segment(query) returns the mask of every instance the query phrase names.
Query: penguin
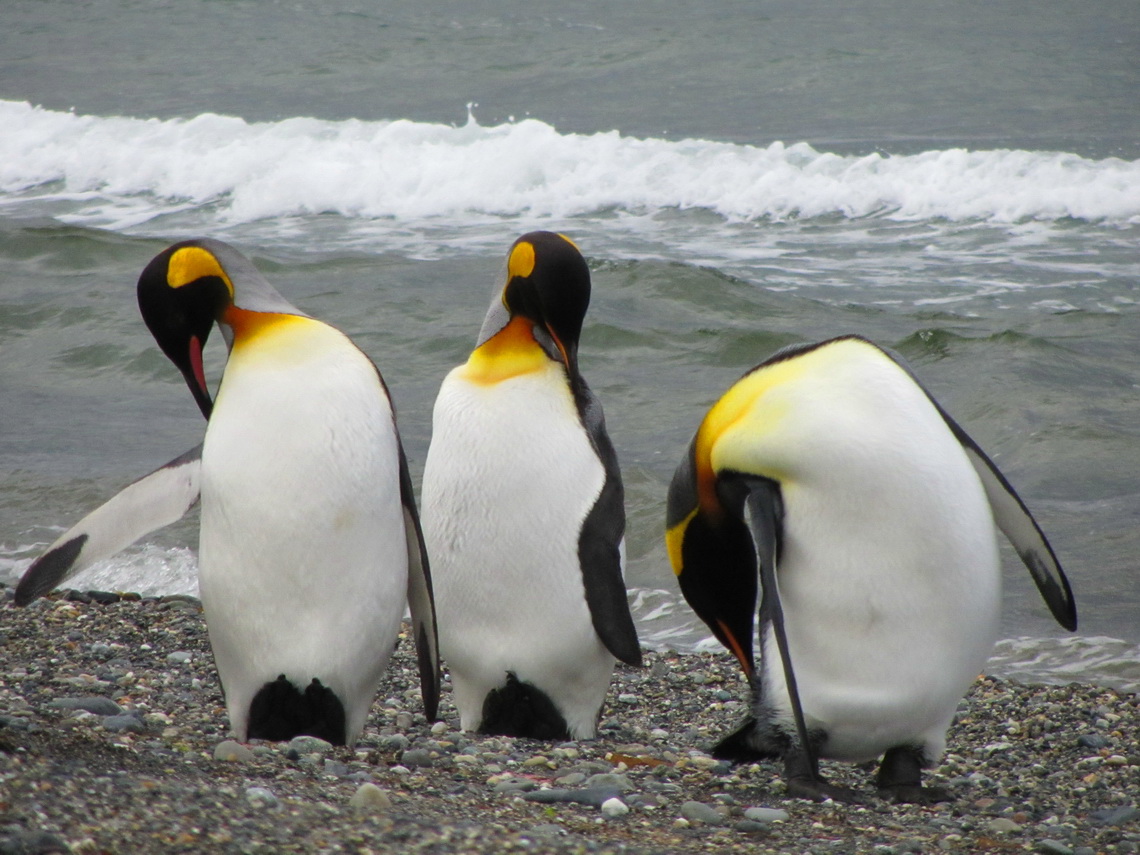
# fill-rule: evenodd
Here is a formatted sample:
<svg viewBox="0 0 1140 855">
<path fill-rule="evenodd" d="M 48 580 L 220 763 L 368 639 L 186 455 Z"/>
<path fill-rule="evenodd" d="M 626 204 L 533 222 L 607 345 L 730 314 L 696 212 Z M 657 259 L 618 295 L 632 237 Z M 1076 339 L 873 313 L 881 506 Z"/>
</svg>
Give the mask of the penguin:
<svg viewBox="0 0 1140 855">
<path fill-rule="evenodd" d="M 857 763 L 881 759 L 875 781 L 881 798 L 927 804 L 949 798 L 944 790 L 922 785 L 922 770 L 940 758 L 957 704 L 985 664 L 999 631 L 1001 581 L 995 522 L 1015 546 L 1057 622 L 1068 630 L 1076 629 L 1076 609 L 1069 583 L 1047 539 L 1021 499 L 985 453 L 928 393 L 900 357 L 856 335 L 781 349 L 742 378 L 709 408 L 672 480 L 667 497 L 666 547 L 683 595 L 720 642 L 736 656 L 750 684 L 753 707 L 745 723 L 713 748 L 714 756 L 735 762 L 782 758 L 789 796 L 857 801 L 854 791 L 831 784 L 819 774 L 819 757 Z M 759 660 L 754 660 L 752 639 L 759 595 Z"/>
<path fill-rule="evenodd" d="M 304 733 L 349 746 L 358 738 L 396 640 L 406 602 L 411 606 L 425 708 L 430 720 L 436 717 L 440 676 L 430 571 L 405 457 L 388 391 L 376 366 L 346 335 L 289 304 L 242 254 L 222 241 L 206 239 L 178 242 L 155 257 L 140 274 L 137 291 L 140 312 L 158 344 L 183 375 L 208 424 L 202 444 L 126 488 L 60 538 L 26 571 L 17 588 L 16 603 L 25 604 L 81 569 L 179 517 L 200 500 L 199 585 L 208 633 L 234 737 L 283 741 Z M 216 322 L 230 349 L 216 397 L 211 398 L 203 368 L 202 350 Z"/>
<path fill-rule="evenodd" d="M 509 250 L 504 284 L 495 295 L 469 359 L 446 375 L 434 405 L 432 434 L 422 481 L 423 530 L 434 571 L 442 656 L 449 668 L 462 730 L 552 740 L 593 738 L 616 660 L 640 666 L 641 652 L 623 581 L 624 496 L 616 455 L 606 430 L 602 407 L 578 369 L 578 344 L 591 289 L 589 269 L 577 246 L 565 236 L 540 230 L 521 236 Z"/>
</svg>

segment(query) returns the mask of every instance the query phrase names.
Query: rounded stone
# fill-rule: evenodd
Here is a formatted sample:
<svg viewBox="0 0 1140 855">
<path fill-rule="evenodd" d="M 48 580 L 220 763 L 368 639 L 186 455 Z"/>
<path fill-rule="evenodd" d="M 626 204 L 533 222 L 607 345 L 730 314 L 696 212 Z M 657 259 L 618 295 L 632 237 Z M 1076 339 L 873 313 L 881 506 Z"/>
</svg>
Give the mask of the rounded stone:
<svg viewBox="0 0 1140 855">
<path fill-rule="evenodd" d="M 391 799 L 386 792 L 374 783 L 367 782 L 360 785 L 349 801 L 350 808 L 368 812 L 381 813 L 388 811 L 392 805 Z"/>
<path fill-rule="evenodd" d="M 216 745 L 213 754 L 214 760 L 225 762 L 248 762 L 254 760 L 254 753 L 246 746 L 233 740 L 226 740 Z"/>
<path fill-rule="evenodd" d="M 600 807 L 602 814 L 608 818 L 616 818 L 624 816 L 628 814 L 630 810 L 628 806 L 619 798 L 613 797 L 604 801 Z"/>
</svg>

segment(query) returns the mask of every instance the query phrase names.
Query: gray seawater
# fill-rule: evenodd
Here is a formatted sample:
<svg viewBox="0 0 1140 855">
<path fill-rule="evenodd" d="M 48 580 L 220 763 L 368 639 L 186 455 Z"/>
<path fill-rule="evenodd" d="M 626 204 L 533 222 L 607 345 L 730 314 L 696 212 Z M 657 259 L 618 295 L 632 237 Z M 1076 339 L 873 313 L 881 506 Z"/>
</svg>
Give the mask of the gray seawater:
<svg viewBox="0 0 1140 855">
<path fill-rule="evenodd" d="M 27 0 L 0 8 L 0 141 L 0 574 L 14 576 L 58 533 L 124 485 L 199 441 L 203 424 L 181 380 L 155 347 L 136 313 L 133 285 L 144 264 L 172 240 L 209 233 L 239 245 L 293 303 L 347 331 L 379 364 L 397 402 L 404 441 L 417 479 L 430 437 L 430 406 L 442 375 L 468 353 L 512 239 L 535 227 L 568 232 L 591 260 L 595 292 L 582 344 L 582 369 L 602 399 L 627 482 L 629 577 L 646 640 L 690 650 L 707 635 L 678 596 L 661 541 L 666 484 L 705 408 L 745 370 L 787 343 L 856 332 L 903 352 L 941 402 L 994 458 L 1038 517 L 1073 581 L 1082 625 L 1073 638 L 1054 625 L 1017 558 L 1007 549 L 1004 641 L 991 667 L 1031 679 L 1088 679 L 1136 688 L 1140 680 L 1140 115 L 1135 106 L 1140 6 L 1098 1 L 1075 16 L 1069 3 L 952 3 L 914 7 L 895 0 L 831 3 L 421 3 L 400 8 L 365 2 L 50 3 Z M 100 579 L 172 589 L 192 585 L 196 519 L 188 518 L 102 569 Z M 354 147 L 360 139 L 384 152 L 382 170 Z M 224 357 L 215 341 L 209 361 L 215 377 Z M 763 198 L 739 197 L 762 184 Z"/>
</svg>

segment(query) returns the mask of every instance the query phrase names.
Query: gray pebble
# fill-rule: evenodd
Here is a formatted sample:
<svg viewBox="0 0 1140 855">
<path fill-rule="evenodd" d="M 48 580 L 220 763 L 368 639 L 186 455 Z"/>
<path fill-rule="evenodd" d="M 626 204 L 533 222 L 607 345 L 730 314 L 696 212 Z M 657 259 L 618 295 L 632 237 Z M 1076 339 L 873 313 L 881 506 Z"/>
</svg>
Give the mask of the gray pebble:
<svg viewBox="0 0 1140 855">
<path fill-rule="evenodd" d="M 288 744 L 288 750 L 296 751 L 300 755 L 316 753 L 323 755 L 331 751 L 333 747 L 331 743 L 317 737 L 306 735 L 301 735 L 293 738 Z"/>
<path fill-rule="evenodd" d="M 250 787 L 245 792 L 245 796 L 252 806 L 273 810 L 281 806 L 277 797 L 269 790 L 263 787 Z"/>
<path fill-rule="evenodd" d="M 762 823 L 782 822 L 788 820 L 789 816 L 787 811 L 780 809 L 761 807 L 751 807 L 744 810 L 744 814 L 745 818 L 752 821 Z"/>
<path fill-rule="evenodd" d="M 1042 839 L 1036 843 L 1036 851 L 1045 855 L 1074 855 L 1073 849 L 1059 841 L 1051 839 Z"/>
<path fill-rule="evenodd" d="M 1082 734 L 1077 741 L 1078 746 L 1095 750 L 1107 747 L 1110 743 L 1109 739 L 1100 734 L 1093 733 L 1091 734 Z"/>
<path fill-rule="evenodd" d="M 534 781 L 523 779 L 510 779 L 512 780 L 501 781 L 494 785 L 493 791 L 497 793 L 503 793 L 514 794 L 528 792 L 536 789 L 537 785 Z"/>
<path fill-rule="evenodd" d="M 733 826 L 736 831 L 743 833 L 761 833 L 770 831 L 770 826 L 766 823 L 749 820 L 746 819 L 738 822 Z"/>
<path fill-rule="evenodd" d="M 1121 807 L 1094 811 L 1089 815 L 1093 823 L 1112 826 L 1121 826 L 1140 815 L 1140 811 L 1135 806 L 1129 805 Z"/>
<path fill-rule="evenodd" d="M 49 702 L 48 706 L 58 709 L 75 710 L 82 710 L 96 715 L 113 716 L 122 714 L 123 710 L 119 705 L 109 698 L 101 696 L 90 696 L 88 697 L 66 698 L 58 698 Z"/>
<path fill-rule="evenodd" d="M 1016 822 L 1006 817 L 998 817 L 991 820 L 987 823 L 987 827 L 991 832 L 998 833 L 1010 833 L 1020 831 L 1022 826 Z"/>
<path fill-rule="evenodd" d="M 548 804 L 553 803 L 574 803 L 583 804 L 599 807 L 607 800 L 620 795 L 619 791 L 612 788 L 601 788 L 569 789 L 551 788 L 537 790 L 523 794 L 522 798 L 528 801 Z"/>
<path fill-rule="evenodd" d="M 720 812 L 710 805 L 695 801 L 686 801 L 681 805 L 680 812 L 682 817 L 689 821 L 709 825 L 718 826 L 724 824 L 725 818 Z"/>
<path fill-rule="evenodd" d="M 142 734 L 146 732 L 145 724 L 134 714 L 129 713 L 127 714 L 105 716 L 102 720 L 102 725 L 106 730 L 119 733 L 124 732 L 129 732 L 138 734 Z"/>
<path fill-rule="evenodd" d="M 193 657 L 191 651 L 180 650 L 169 653 L 165 659 L 169 662 L 183 664 L 189 663 Z"/>
<path fill-rule="evenodd" d="M 254 754 L 249 748 L 233 740 L 226 740 L 216 745 L 213 754 L 214 760 L 225 762 L 248 762 L 254 760 Z"/>
<path fill-rule="evenodd" d="M 382 813 L 388 811 L 392 805 L 391 799 L 384 790 L 373 783 L 367 781 L 359 787 L 349 801 L 349 805 L 358 810 L 366 812 Z"/>
<path fill-rule="evenodd" d="M 408 749 L 411 744 L 410 740 L 402 734 L 396 734 L 383 737 L 380 741 L 380 745 L 382 749 L 390 751 L 402 751 Z"/>
<path fill-rule="evenodd" d="M 401 764 L 409 768 L 422 767 L 430 767 L 434 765 L 434 761 L 427 749 L 419 748 L 414 748 L 403 751 L 400 760 Z"/>
<path fill-rule="evenodd" d="M 584 781 L 584 786 L 589 789 L 602 788 L 615 789 L 620 792 L 624 792 L 633 789 L 634 786 L 628 777 L 624 775 L 616 773 L 600 773 L 592 775 Z"/>
<path fill-rule="evenodd" d="M 60 838 L 50 833 L 39 831 L 19 832 L 0 840 L 0 855 L 69 855 L 72 851 L 68 845 Z"/>
</svg>

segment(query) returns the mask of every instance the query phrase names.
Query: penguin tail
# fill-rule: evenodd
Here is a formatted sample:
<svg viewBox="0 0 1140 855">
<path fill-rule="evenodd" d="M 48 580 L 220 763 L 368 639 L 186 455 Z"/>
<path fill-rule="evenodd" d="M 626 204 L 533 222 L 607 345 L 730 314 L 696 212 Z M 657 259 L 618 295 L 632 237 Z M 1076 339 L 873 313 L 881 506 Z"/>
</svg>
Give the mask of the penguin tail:
<svg viewBox="0 0 1140 855">
<path fill-rule="evenodd" d="M 277 679 L 262 686 L 251 702 L 249 713 L 248 738 L 257 738 L 275 741 L 287 741 L 298 735 L 315 736 L 337 746 L 346 744 L 346 718 L 342 701 L 315 677 L 303 692 L 282 674 Z"/>
<path fill-rule="evenodd" d="M 487 734 L 561 741 L 569 740 L 570 736 L 565 719 L 548 696 L 532 684 L 520 681 L 515 673 L 509 671 L 504 685 L 489 692 L 484 700 L 482 719 L 479 731 Z"/>
</svg>

